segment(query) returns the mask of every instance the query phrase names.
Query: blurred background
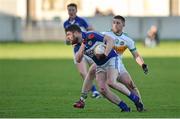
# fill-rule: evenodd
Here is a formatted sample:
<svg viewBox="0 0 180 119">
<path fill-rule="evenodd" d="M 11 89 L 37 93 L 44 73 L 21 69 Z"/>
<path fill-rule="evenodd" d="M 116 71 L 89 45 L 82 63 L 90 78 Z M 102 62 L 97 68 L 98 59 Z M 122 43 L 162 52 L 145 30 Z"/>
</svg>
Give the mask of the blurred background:
<svg viewBox="0 0 180 119">
<path fill-rule="evenodd" d="M 123 117 L 130 118 L 140 118 L 144 117 L 155 118 L 173 118 L 171 117 L 180 118 L 180 96 L 177 92 L 180 88 L 180 72 L 180 4 L 180 0 L 0 0 L 0 118 L 48 118 L 57 117 L 90 118 L 94 117 L 117 118 Z M 94 27 L 96 31 L 108 31 L 111 27 L 111 22 L 113 15 L 123 15 L 126 19 L 126 26 L 124 30 L 132 39 L 137 40 L 136 47 L 148 65 L 149 69 L 149 74 L 145 76 L 142 70 L 133 59 L 131 53 L 127 50 L 124 54 L 123 62 L 136 83 L 141 92 L 145 106 L 148 111 L 144 113 L 139 113 L 135 111 L 135 107 L 125 96 L 118 93 L 132 108 L 132 114 L 120 113 L 119 109 L 106 101 L 104 97 L 99 100 L 88 98 L 85 110 L 76 110 L 72 108 L 72 104 L 78 99 L 81 91 L 82 81 L 80 76 L 73 62 L 73 46 L 64 44 L 65 36 L 63 26 L 63 22 L 68 19 L 67 4 L 76 3 L 78 7 L 77 15 L 86 19 Z M 149 39 L 153 31 L 158 31 L 158 35 L 160 42 L 155 42 Z"/>
<path fill-rule="evenodd" d="M 122 15 L 126 17 L 126 25 L 125 30 L 132 38 L 137 39 L 145 39 L 147 32 L 151 25 L 155 25 L 158 27 L 160 38 L 164 40 L 169 39 L 179 39 L 180 37 L 179 31 L 180 25 L 180 0 L 0 0 L 0 27 L 1 25 L 0 34 L 0 41 L 23 41 L 27 42 L 36 41 L 61 41 L 64 39 L 64 35 L 63 22 L 68 18 L 67 9 L 66 5 L 72 2 L 78 4 L 78 15 L 87 19 L 93 26 L 97 31 L 106 31 L 110 29 L 111 20 L 113 15 Z"/>
</svg>

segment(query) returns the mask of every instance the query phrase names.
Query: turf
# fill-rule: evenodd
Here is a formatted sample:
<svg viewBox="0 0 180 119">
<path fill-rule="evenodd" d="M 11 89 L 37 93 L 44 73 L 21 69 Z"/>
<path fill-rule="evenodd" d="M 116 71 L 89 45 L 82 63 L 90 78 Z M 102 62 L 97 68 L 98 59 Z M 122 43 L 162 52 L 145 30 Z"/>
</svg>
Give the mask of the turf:
<svg viewBox="0 0 180 119">
<path fill-rule="evenodd" d="M 80 77 L 75 67 L 71 58 L 71 48 L 63 45 L 54 43 L 32 44 L 10 43 L 0 44 L 0 116 L 2 118 L 20 118 L 39 117 L 37 118 L 46 117 L 66 117 L 82 118 L 101 117 L 110 118 L 114 117 L 118 118 L 123 117 L 151 117 L 155 118 L 166 117 L 180 117 L 180 96 L 178 92 L 180 89 L 179 71 L 180 64 L 179 49 L 180 43 L 162 43 L 162 45 L 156 48 L 159 54 L 161 51 L 163 55 L 157 56 L 148 55 L 146 53 L 153 49 L 147 49 L 140 45 L 142 44 L 137 44 L 139 51 L 143 52 L 147 56 L 144 59 L 149 66 L 149 75 L 144 75 L 141 69 L 132 58 L 128 58 L 129 54 L 124 58 L 124 62 L 127 68 L 140 90 L 146 107 L 148 111 L 142 113 L 136 112 L 134 105 L 128 100 L 128 98 L 117 92 L 118 95 L 129 104 L 132 109 L 132 113 L 121 113 L 119 108 L 117 106 L 113 105 L 103 98 L 97 99 L 88 98 L 85 109 L 81 110 L 75 109 L 72 106 L 73 102 L 78 100 L 80 93 L 82 82 Z M 169 50 L 167 52 L 172 52 L 176 55 L 169 55 L 165 56 L 163 50 L 164 52 L 166 45 Z M 25 54 L 25 56 L 21 56 L 21 52 Z M 12 51 L 15 55 L 11 56 Z"/>
</svg>

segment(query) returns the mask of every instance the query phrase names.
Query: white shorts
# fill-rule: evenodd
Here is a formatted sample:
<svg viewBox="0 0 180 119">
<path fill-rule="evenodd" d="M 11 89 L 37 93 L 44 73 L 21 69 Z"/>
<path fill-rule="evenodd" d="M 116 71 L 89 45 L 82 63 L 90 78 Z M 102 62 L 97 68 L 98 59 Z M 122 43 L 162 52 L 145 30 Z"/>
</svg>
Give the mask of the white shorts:
<svg viewBox="0 0 180 119">
<path fill-rule="evenodd" d="M 128 73 L 123 63 L 122 64 L 122 60 L 123 59 L 119 58 L 118 65 L 118 71 L 120 75 L 124 73 Z"/>
<path fill-rule="evenodd" d="M 84 62 L 88 63 L 89 66 L 93 64 L 94 62 L 91 58 L 85 55 L 84 54 L 82 61 L 86 61 Z M 73 57 L 74 63 L 75 64 L 77 64 L 75 57 L 75 53 Z"/>
<path fill-rule="evenodd" d="M 108 70 L 106 69 L 113 68 L 118 70 L 118 65 L 119 57 L 117 56 L 118 57 L 114 57 L 110 59 L 104 64 L 99 66 L 97 65 L 96 69 L 96 73 L 100 72 L 103 71 L 101 72 L 105 72 Z"/>
</svg>

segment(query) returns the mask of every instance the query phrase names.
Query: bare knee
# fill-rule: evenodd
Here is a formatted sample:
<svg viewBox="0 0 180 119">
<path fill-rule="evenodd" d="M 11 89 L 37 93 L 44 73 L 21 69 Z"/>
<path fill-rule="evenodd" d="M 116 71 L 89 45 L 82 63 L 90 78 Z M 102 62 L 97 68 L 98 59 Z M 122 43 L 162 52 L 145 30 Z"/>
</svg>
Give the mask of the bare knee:
<svg viewBox="0 0 180 119">
<path fill-rule="evenodd" d="M 96 65 L 93 64 L 89 69 L 88 74 L 89 72 L 89 75 L 95 76 L 96 70 Z"/>
<path fill-rule="evenodd" d="M 135 84 L 131 81 L 129 81 L 126 85 L 127 88 L 131 90 L 134 90 L 136 88 Z"/>
<path fill-rule="evenodd" d="M 89 75 L 95 75 L 96 69 L 92 69 L 89 71 Z"/>
<path fill-rule="evenodd" d="M 107 93 L 107 89 L 103 87 L 101 87 L 100 90 L 99 90 L 101 94 L 105 96 Z"/>
<path fill-rule="evenodd" d="M 79 72 L 81 76 L 83 79 L 83 81 L 86 77 L 87 73 L 83 72 Z"/>
<path fill-rule="evenodd" d="M 108 80 L 107 83 L 110 87 L 114 87 L 115 83 L 114 81 Z"/>
</svg>

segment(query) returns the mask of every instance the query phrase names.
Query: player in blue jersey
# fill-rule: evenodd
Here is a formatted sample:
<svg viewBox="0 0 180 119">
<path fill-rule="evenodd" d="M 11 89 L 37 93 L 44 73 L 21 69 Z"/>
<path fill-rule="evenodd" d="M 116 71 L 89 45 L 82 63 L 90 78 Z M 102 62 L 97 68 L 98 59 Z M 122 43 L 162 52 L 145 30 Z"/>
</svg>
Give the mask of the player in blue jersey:
<svg viewBox="0 0 180 119">
<path fill-rule="evenodd" d="M 72 25 L 66 29 L 66 38 L 70 40 L 71 44 L 75 44 L 74 50 L 76 55 L 76 61 L 79 62 L 82 60 L 84 54 L 85 54 L 91 58 L 95 62 L 96 66 L 96 77 L 100 92 L 105 97 L 111 102 L 119 106 L 122 110 L 123 111 L 129 112 L 130 108 L 115 94 L 111 91 L 107 83 L 108 81 L 112 81 L 115 82 L 117 90 L 119 90 L 126 94 L 139 108 L 143 109 L 143 106 L 139 99 L 139 97 L 129 91 L 124 85 L 120 83 L 116 80 L 118 76 L 118 56 L 114 50 L 112 49 L 114 45 L 114 42 L 112 38 L 107 36 L 102 36 L 104 35 L 91 31 L 93 32 L 82 32 L 80 28 L 76 25 Z M 84 102 L 87 97 L 88 90 L 84 91 L 83 90 L 80 100 L 74 104 L 74 107 L 79 108 L 84 108 L 85 104 Z M 105 43 L 106 45 L 105 51 L 104 54 L 100 55 L 97 57 L 94 53 L 94 48 L 101 43 Z M 82 85 L 84 86 L 82 87 L 86 86 L 88 85 Z"/>
<path fill-rule="evenodd" d="M 93 30 L 92 26 L 83 18 L 76 15 L 77 13 L 77 5 L 73 3 L 72 3 L 67 6 L 69 17 L 69 19 L 64 22 L 64 28 L 66 28 L 71 25 L 74 24 L 78 25 L 81 29 L 82 31 L 86 31 Z"/>
<path fill-rule="evenodd" d="M 64 29 L 65 29 L 71 25 L 74 24 L 78 25 L 81 29 L 83 31 L 93 30 L 92 26 L 89 24 L 88 23 L 85 19 L 82 18 L 77 16 L 76 13 L 77 15 L 77 5 L 73 3 L 71 3 L 67 5 L 68 15 L 69 13 L 69 19 L 64 22 Z M 85 79 L 86 76 L 88 71 L 87 64 L 90 66 L 91 64 L 92 66 L 93 61 L 91 59 L 84 55 L 84 57 L 82 61 L 78 63 L 76 61 L 74 56 L 74 62 L 83 80 L 84 79 Z M 94 84 L 91 89 L 92 93 L 92 97 L 96 98 L 100 98 L 98 97 L 100 96 L 98 90 L 97 92 L 96 88 Z M 67 45 L 69 42 L 67 39 L 66 41 Z"/>
</svg>

